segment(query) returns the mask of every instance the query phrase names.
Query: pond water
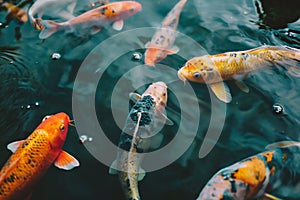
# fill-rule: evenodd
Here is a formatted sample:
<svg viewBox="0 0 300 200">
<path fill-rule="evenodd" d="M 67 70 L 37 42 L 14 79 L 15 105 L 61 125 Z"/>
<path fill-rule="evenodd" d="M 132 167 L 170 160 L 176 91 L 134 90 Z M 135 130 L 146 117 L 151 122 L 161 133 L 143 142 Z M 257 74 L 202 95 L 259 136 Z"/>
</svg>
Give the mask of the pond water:
<svg viewBox="0 0 300 200">
<path fill-rule="evenodd" d="M 106 152 L 104 147 L 97 147 L 97 134 L 82 127 L 97 125 L 90 123 L 93 114 L 89 114 L 89 98 L 94 97 L 95 110 L 103 132 L 112 143 L 117 144 L 122 129 L 131 104 L 127 94 L 136 90 L 141 94 L 152 81 L 165 81 L 170 89 L 167 107 L 167 115 L 174 122 L 174 126 L 166 126 L 160 131 L 164 136 L 162 146 L 167 146 L 179 133 L 181 140 L 176 142 L 173 149 L 165 157 L 170 156 L 174 161 L 169 165 L 158 170 L 148 172 L 144 180 L 139 183 L 141 199 L 195 199 L 210 177 L 220 169 L 251 155 L 263 151 L 266 145 L 281 140 L 299 140 L 300 114 L 300 79 L 287 74 L 285 69 L 275 66 L 252 73 L 245 81 L 250 89 L 250 94 L 243 93 L 231 81 L 227 82 L 234 98 L 231 103 L 225 105 L 217 100 L 212 100 L 209 92 L 206 86 L 195 83 L 184 85 L 177 77 L 176 71 L 189 59 L 195 56 L 250 49 L 263 45 L 286 45 L 300 49 L 300 2 L 292 0 L 255 1 L 249 0 L 232 0 L 228 1 L 216 0 L 189 0 L 182 11 L 178 27 L 178 36 L 175 43 L 181 50 L 178 54 L 169 56 L 154 68 L 143 66 L 143 60 L 133 60 L 133 53 L 144 54 L 146 42 L 150 40 L 164 18 L 178 1 L 172 0 L 152 1 L 140 0 L 144 10 L 125 20 L 124 28 L 120 33 L 109 26 L 94 35 L 88 35 L 81 37 L 67 33 L 59 32 L 44 40 L 40 40 L 38 36 L 39 32 L 33 28 L 29 22 L 21 24 L 13 20 L 7 26 L 0 28 L 0 94 L 1 98 L 0 109 L 0 167 L 4 164 L 11 154 L 6 148 L 7 143 L 25 138 L 34 130 L 44 116 L 60 112 L 65 112 L 75 119 L 73 104 L 86 120 L 84 125 L 77 128 L 70 127 L 64 149 L 80 161 L 80 167 L 68 172 L 51 167 L 34 190 L 32 199 L 74 199 L 125 199 L 117 176 L 108 174 L 109 167 L 102 163 L 94 154 L 98 151 Z M 216 145 L 205 157 L 200 159 L 198 153 L 209 126 L 213 132 L 222 127 L 221 135 Z M 211 120 L 213 105 L 223 110 L 223 115 Z M 84 145 L 79 142 L 80 135 L 93 136 L 93 140 Z M 283 114 L 274 114 L 273 106 L 276 102 L 284 107 Z M 77 15 L 86 10 L 84 1 L 80 1 L 75 9 Z M 0 22 L 4 22 L 7 13 L 3 10 L 0 14 Z M 62 57 L 56 60 L 51 57 L 53 53 L 59 53 Z M 78 72 L 86 75 L 84 80 L 76 78 Z M 99 78 L 99 82 L 93 82 L 95 77 Z M 222 117 L 226 117 L 223 127 Z"/>
</svg>

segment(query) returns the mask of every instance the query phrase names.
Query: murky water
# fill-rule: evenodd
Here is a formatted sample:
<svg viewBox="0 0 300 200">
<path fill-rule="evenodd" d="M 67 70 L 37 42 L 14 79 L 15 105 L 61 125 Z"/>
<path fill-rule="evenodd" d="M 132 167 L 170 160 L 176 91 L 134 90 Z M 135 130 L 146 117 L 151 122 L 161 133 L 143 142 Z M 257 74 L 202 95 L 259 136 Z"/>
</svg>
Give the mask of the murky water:
<svg viewBox="0 0 300 200">
<path fill-rule="evenodd" d="M 86 108 L 86 98 L 95 92 L 95 106 L 99 122 L 107 137 L 116 145 L 129 108 L 128 93 L 136 89 L 142 94 L 149 82 L 160 80 L 167 82 L 170 89 L 167 112 L 169 117 L 175 124 L 171 127 L 166 126 L 162 131 L 164 136 L 163 145 L 166 146 L 179 133 L 181 140 L 174 144 L 174 150 L 167 155 L 174 158 L 179 154 L 180 158 L 165 168 L 147 174 L 145 178 L 140 184 L 140 191 L 142 199 L 195 199 L 204 185 L 215 172 L 224 167 L 263 150 L 267 144 L 284 139 L 299 140 L 300 114 L 300 93 L 299 89 L 300 79 L 288 75 L 285 69 L 279 67 L 267 68 L 251 74 L 245 81 L 250 88 L 250 94 L 243 93 L 232 82 L 228 82 L 234 100 L 226 106 L 226 118 L 220 139 L 215 147 L 206 157 L 199 159 L 198 155 L 201 144 L 209 126 L 218 129 L 218 120 L 211 124 L 211 102 L 207 86 L 190 83 L 195 95 L 190 97 L 190 92 L 177 77 L 176 72 L 188 59 L 196 56 L 255 48 L 264 44 L 273 45 L 286 45 L 300 49 L 300 2 L 292 0 L 286 1 L 277 1 L 273 4 L 267 1 L 237 0 L 226 1 L 216 0 L 189 0 L 182 12 L 178 28 L 179 34 L 175 44 L 181 49 L 178 55 L 169 56 L 154 69 L 142 65 L 144 60 L 135 60 L 131 58 L 134 52 L 145 53 L 144 44 L 151 39 L 155 31 L 154 27 L 158 27 L 165 16 L 178 1 L 152 1 L 140 0 L 144 10 L 126 20 L 123 32 L 118 32 L 109 27 L 94 35 L 80 37 L 60 32 L 42 41 L 38 37 L 39 32 L 33 29 L 29 22 L 22 24 L 12 20 L 7 27 L 0 29 L 0 93 L 1 97 L 0 116 L 0 165 L 1 167 L 11 154 L 6 148 L 7 143 L 27 137 L 46 115 L 63 111 L 72 116 L 72 91 L 76 94 L 77 101 L 82 109 Z M 79 141 L 79 135 L 85 134 L 96 137 L 95 133 L 71 127 L 64 148 L 80 161 L 81 166 L 71 171 L 64 171 L 51 167 L 34 190 L 33 199 L 124 199 L 118 178 L 108 174 L 108 167 L 99 162 Z M 78 69 L 92 79 L 101 75 L 99 83 L 95 85 L 87 79 L 77 81 L 77 87 L 73 89 Z M 273 114 L 272 107 L 277 102 L 285 108 L 283 114 Z M 85 8 L 82 2 L 76 8 L 76 14 L 82 13 Z M 86 144 L 99 151 L 96 140 Z M 61 53 L 61 58 L 57 60 L 50 58 L 53 53 Z M 2 11 L 0 15 L 0 21 L 5 22 L 6 12 Z M 82 64 L 87 55 L 95 57 Z M 92 118 L 89 114 L 85 114 L 86 121 Z M 90 113 L 84 109 L 83 113 Z"/>
</svg>

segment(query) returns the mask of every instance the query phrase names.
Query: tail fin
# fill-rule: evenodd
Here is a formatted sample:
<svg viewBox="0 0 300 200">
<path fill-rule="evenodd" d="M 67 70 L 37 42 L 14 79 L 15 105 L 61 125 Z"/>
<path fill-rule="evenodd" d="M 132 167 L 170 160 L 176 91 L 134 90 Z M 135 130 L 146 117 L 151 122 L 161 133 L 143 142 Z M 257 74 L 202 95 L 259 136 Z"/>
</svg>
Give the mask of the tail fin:
<svg viewBox="0 0 300 200">
<path fill-rule="evenodd" d="M 45 28 L 41 32 L 39 35 L 40 40 L 41 39 L 45 39 L 47 38 L 56 32 L 57 32 L 59 25 L 60 24 L 50 20 L 42 20 L 42 24 L 43 24 Z"/>
</svg>

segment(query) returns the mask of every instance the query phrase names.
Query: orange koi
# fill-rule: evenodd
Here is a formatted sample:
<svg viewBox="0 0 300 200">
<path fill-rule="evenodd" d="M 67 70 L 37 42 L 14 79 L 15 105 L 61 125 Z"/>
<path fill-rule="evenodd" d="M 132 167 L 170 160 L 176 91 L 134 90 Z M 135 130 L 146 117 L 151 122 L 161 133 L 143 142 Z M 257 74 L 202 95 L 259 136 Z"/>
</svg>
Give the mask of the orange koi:
<svg viewBox="0 0 300 200">
<path fill-rule="evenodd" d="M 232 100 L 232 98 L 228 86 L 222 81 L 234 79 L 238 87 L 244 92 L 248 93 L 249 89 L 240 79 L 249 74 L 249 73 L 267 66 L 272 66 L 276 64 L 283 66 L 287 65 L 291 66 L 290 70 L 298 71 L 296 67 L 292 68 L 292 66 L 300 63 L 300 50 L 285 46 L 263 46 L 261 47 L 244 51 L 230 52 L 213 55 L 206 55 L 190 59 L 178 72 L 178 77 L 183 81 L 189 80 L 193 82 L 204 83 L 210 86 L 215 95 L 222 101 L 228 103 Z M 299 75 L 299 72 L 295 73 Z M 292 76 L 292 71 L 290 72 Z"/>
<path fill-rule="evenodd" d="M 156 63 L 161 61 L 167 57 L 167 55 L 175 54 L 179 51 L 178 47 L 174 46 L 175 39 L 177 35 L 175 31 L 176 31 L 178 24 L 180 15 L 183 8 L 187 1 L 188 0 L 180 0 L 167 15 L 165 19 L 164 19 L 162 23 L 162 27 L 157 31 L 153 37 L 150 42 L 149 42 L 144 46 L 147 48 L 145 54 L 145 64 L 149 66 L 154 66 L 155 64 Z"/>
<path fill-rule="evenodd" d="M 57 114 L 45 117 L 42 122 L 27 139 L 14 142 L 8 145 L 7 148 L 13 152 L 12 156 L 8 160 L 0 171 L 0 200 L 7 200 L 24 199 L 31 196 L 32 189 L 34 186 L 45 173 L 52 163 L 57 167 L 62 169 L 69 170 L 79 165 L 79 162 L 69 154 L 62 150 L 62 147 L 66 138 L 68 130 L 68 126 L 71 121 L 66 113 L 59 113 Z"/>
<path fill-rule="evenodd" d="M 79 34 L 86 33 L 87 29 L 92 35 L 98 33 L 105 25 L 113 23 L 113 28 L 116 30 L 120 30 L 123 28 L 124 20 L 140 11 L 141 11 L 142 7 L 140 3 L 133 1 L 118 1 L 120 2 L 115 2 L 104 5 L 86 12 L 76 17 L 65 22 L 59 23 L 49 20 L 42 20 L 42 23 L 46 28 L 40 32 L 39 37 L 41 39 L 45 39 L 53 34 L 58 31 L 73 32 Z"/>
<path fill-rule="evenodd" d="M 297 177 L 300 175 L 300 171 L 298 167 L 300 163 L 299 159 L 298 159 L 300 151 L 300 142 L 285 141 L 266 146 L 269 150 L 245 159 L 221 170 L 214 175 L 204 187 L 197 199 L 200 200 L 221 200 L 223 199 L 238 200 L 267 199 L 272 200 L 280 200 L 277 196 L 283 196 L 280 198 L 300 198 L 300 194 L 294 188 L 300 186 L 300 181 Z M 284 187 L 284 192 L 280 191 Z M 273 195 L 269 193 L 277 193 Z"/>
</svg>

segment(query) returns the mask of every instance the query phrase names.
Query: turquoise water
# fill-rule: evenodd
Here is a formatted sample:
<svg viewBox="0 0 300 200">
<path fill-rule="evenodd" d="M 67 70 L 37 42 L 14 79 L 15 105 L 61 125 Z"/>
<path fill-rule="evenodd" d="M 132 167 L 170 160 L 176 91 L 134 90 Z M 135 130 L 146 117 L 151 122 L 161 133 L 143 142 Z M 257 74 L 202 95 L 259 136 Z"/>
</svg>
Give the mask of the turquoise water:
<svg viewBox="0 0 300 200">
<path fill-rule="evenodd" d="M 157 27 L 177 1 L 152 1 L 140 0 L 143 10 L 125 21 L 125 25 L 121 34 L 108 26 L 96 35 L 80 37 L 60 32 L 42 41 L 38 37 L 39 32 L 33 29 L 29 22 L 22 24 L 12 21 L 0 30 L 0 77 L 0 93 L 1 97 L 0 116 L 0 165 L 2 166 L 11 154 L 6 148 L 7 143 L 27 137 L 41 121 L 44 116 L 62 111 L 68 113 L 73 119 L 72 104 L 72 92 L 77 73 L 86 57 L 93 49 L 102 45 L 108 38 L 112 42 L 103 49 L 96 50 L 94 67 L 102 72 L 105 57 L 112 57 L 97 86 L 85 82 L 82 86 L 73 90 L 82 97 L 90 95 L 96 87 L 95 105 L 99 121 L 106 135 L 113 143 L 117 145 L 126 113 L 123 108 L 129 108 L 128 92 L 135 90 L 134 84 L 160 79 L 161 81 L 175 80 L 169 84 L 168 116 L 175 124 L 162 130 L 164 136 L 163 145 L 167 144 L 174 138 L 182 120 L 188 121 L 183 127 L 182 145 L 191 138 L 193 142 L 180 158 L 167 167 L 148 173 L 143 181 L 139 183 L 141 198 L 146 199 L 195 199 L 204 185 L 216 171 L 253 154 L 263 151 L 267 144 L 286 139 L 299 140 L 300 112 L 299 108 L 300 98 L 299 89 L 300 79 L 292 77 L 279 67 L 268 68 L 251 74 L 245 81 L 250 89 L 250 93 L 246 94 L 239 90 L 232 82 L 228 82 L 234 100 L 226 108 L 226 120 L 221 136 L 216 146 L 206 157 L 199 159 L 198 155 L 201 144 L 210 122 L 211 110 L 211 100 L 206 86 L 195 83 L 191 83 L 198 101 L 196 106 L 200 112 L 200 121 L 195 115 L 193 106 L 181 111 L 177 95 L 183 95 L 186 102 L 190 101 L 187 91 L 174 72 L 190 58 L 208 53 L 213 54 L 229 51 L 245 50 L 263 45 L 286 45 L 300 49 L 300 24 L 299 1 L 272 1 L 272 4 L 267 1 L 260 1 L 264 13 L 258 12 L 256 4 L 250 0 L 233 0 L 229 1 L 213 0 L 208 1 L 198 0 L 189 0 L 183 10 L 178 27 L 179 35 L 175 44 L 181 48 L 180 55 L 169 56 L 161 63 L 171 68 L 165 71 L 159 66 L 155 69 L 141 68 L 138 73 L 129 74 L 123 87 L 116 85 L 123 75 L 135 67 L 143 64 L 142 60 L 136 61 L 131 58 L 134 52 L 145 53 L 144 44 L 149 41 L 155 30 L 151 29 L 141 32 L 136 28 Z M 77 131 L 74 127 L 70 127 L 64 149 L 80 161 L 81 166 L 71 171 L 62 171 L 52 166 L 34 190 L 33 199 L 124 199 L 118 178 L 108 174 L 108 167 L 97 160 L 79 141 L 79 135 L 85 134 L 89 136 L 95 134 L 87 131 Z M 284 114 L 275 115 L 271 110 L 274 103 L 280 103 L 284 108 Z M 120 122 L 115 122 L 111 106 L 112 95 L 120 118 Z M 134 42 L 125 34 L 126 30 L 139 36 Z M 57 52 L 63 56 L 58 60 L 52 60 L 51 55 Z M 85 9 L 81 2 L 76 8 L 75 12 L 80 13 Z M 5 22 L 6 12 L 2 11 L 0 15 L 0 21 Z M 138 88 L 138 92 L 142 93 L 148 85 Z M 87 73 L 97 74 L 91 66 Z M 130 50 L 119 55 L 118 49 Z M 98 144 L 95 140 L 86 145 Z M 199 125 L 195 132 L 191 127 Z M 85 98 L 81 102 L 84 109 Z M 187 113 L 182 118 L 181 113 Z M 200 45 L 194 45 L 193 41 Z M 211 126 L 217 127 L 217 123 Z M 85 117 L 89 119 L 88 113 Z"/>
</svg>

